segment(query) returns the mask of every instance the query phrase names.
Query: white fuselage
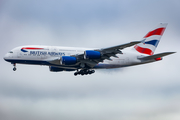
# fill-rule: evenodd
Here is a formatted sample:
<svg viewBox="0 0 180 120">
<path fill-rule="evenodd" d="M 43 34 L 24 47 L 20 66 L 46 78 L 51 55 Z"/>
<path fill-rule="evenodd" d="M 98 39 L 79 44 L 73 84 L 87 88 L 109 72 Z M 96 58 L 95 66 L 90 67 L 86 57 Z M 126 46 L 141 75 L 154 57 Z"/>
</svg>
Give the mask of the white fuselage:
<svg viewBox="0 0 180 120">
<path fill-rule="evenodd" d="M 83 54 L 85 50 L 94 50 L 94 48 L 81 48 L 67 47 L 49 46 L 39 46 L 35 45 L 33 46 L 22 46 L 15 48 L 5 55 L 4 59 L 9 62 L 14 63 L 25 64 L 44 65 L 51 66 L 55 66 L 65 68 L 76 69 L 80 66 L 73 65 L 67 66 L 56 63 L 56 65 L 48 61 L 59 59 L 63 56 L 69 56 L 79 54 Z M 144 62 L 138 59 L 138 55 L 139 56 L 143 54 L 139 54 L 141 53 L 125 50 L 123 50 L 123 54 L 117 54 L 117 57 L 119 58 L 113 57 L 110 58 L 113 60 L 105 60 L 102 62 L 101 62 L 92 68 L 94 69 L 98 69 L 99 68 L 103 69 L 124 67 L 129 66 L 140 64 L 147 63 L 147 61 L 146 62 L 144 60 Z M 37 48 L 44 48 L 42 49 L 35 49 Z M 25 50 L 22 48 L 24 48 L 28 48 Z M 154 62 L 152 61 L 148 61 L 149 62 Z M 31 49 L 27 49 L 29 48 L 31 48 Z"/>
</svg>

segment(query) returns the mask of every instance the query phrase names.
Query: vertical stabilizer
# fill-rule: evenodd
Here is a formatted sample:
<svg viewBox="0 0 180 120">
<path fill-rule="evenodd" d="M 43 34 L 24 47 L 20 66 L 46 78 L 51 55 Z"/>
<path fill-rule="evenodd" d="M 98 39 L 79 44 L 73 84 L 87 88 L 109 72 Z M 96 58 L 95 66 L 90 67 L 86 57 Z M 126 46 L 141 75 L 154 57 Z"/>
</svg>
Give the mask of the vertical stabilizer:
<svg viewBox="0 0 180 120">
<path fill-rule="evenodd" d="M 152 55 L 153 55 L 156 48 L 161 38 L 161 37 L 163 34 L 166 28 L 167 24 L 168 23 L 161 23 L 153 29 L 144 36 L 142 42 L 134 46 L 136 47 L 132 48 L 134 49 L 138 52 L 143 54 Z"/>
</svg>

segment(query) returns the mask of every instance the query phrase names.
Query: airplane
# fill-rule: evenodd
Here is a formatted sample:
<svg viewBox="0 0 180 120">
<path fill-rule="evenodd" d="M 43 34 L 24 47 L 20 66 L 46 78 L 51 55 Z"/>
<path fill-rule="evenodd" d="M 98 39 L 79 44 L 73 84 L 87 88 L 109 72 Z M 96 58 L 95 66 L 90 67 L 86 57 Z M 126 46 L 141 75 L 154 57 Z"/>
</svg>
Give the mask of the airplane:
<svg viewBox="0 0 180 120">
<path fill-rule="evenodd" d="M 16 64 L 42 65 L 49 66 L 49 70 L 52 72 L 71 71 L 76 71 L 73 75 L 86 75 L 95 73 L 95 69 L 109 69 L 125 67 L 143 64 L 154 62 L 162 60 L 162 57 L 175 53 L 176 52 L 165 52 L 157 54 L 154 54 L 156 48 L 167 26 L 167 23 L 160 23 L 153 29 L 144 36 L 142 40 L 138 41 L 135 41 L 110 47 L 104 48 L 81 48 L 69 47 L 51 46 L 33 45 L 29 45 L 17 47 L 13 49 L 4 56 L 4 60 L 13 64 L 14 67 L 13 70 L 16 71 Z"/>
</svg>

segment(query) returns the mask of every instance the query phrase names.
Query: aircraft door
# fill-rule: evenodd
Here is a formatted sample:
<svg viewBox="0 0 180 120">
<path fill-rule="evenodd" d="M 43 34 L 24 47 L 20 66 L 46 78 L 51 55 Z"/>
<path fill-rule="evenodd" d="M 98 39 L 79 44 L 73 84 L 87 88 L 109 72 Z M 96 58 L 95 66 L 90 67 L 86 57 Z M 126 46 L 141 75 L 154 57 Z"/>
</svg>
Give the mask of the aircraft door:
<svg viewBox="0 0 180 120">
<path fill-rule="evenodd" d="M 17 57 L 20 58 L 22 57 L 22 52 L 20 51 L 17 52 Z"/>
</svg>

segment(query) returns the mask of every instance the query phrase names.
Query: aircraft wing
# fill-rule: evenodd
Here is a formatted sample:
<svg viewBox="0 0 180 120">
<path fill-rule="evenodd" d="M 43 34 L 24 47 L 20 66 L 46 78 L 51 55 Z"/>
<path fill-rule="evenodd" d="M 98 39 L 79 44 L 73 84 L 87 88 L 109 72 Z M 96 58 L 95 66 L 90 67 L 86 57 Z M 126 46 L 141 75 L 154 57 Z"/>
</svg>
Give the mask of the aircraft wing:
<svg viewBox="0 0 180 120">
<path fill-rule="evenodd" d="M 121 50 L 127 47 L 130 47 L 134 45 L 142 42 L 143 41 L 135 41 L 128 43 L 115 46 L 101 49 L 101 50 L 106 51 L 110 50 L 119 49 Z"/>
<path fill-rule="evenodd" d="M 73 55 L 71 56 L 76 57 L 79 63 L 83 63 L 87 65 L 87 66 L 91 68 L 92 67 L 93 67 L 100 62 L 104 62 L 102 61 L 106 59 L 109 60 L 111 60 L 110 57 L 114 57 L 119 58 L 115 55 L 119 53 L 120 54 L 124 54 L 120 51 L 125 48 L 130 47 L 141 42 L 142 41 L 135 41 L 128 43 L 119 45 L 106 48 L 99 49 L 93 50 L 91 51 L 96 51 L 100 53 L 101 55 L 101 57 L 97 59 L 85 59 L 85 53 L 83 54 L 77 55 Z"/>
<path fill-rule="evenodd" d="M 162 53 L 156 54 L 150 56 L 140 57 L 139 58 L 139 59 L 144 60 L 149 60 L 158 58 L 169 55 L 174 53 L 176 52 L 166 52 Z"/>
</svg>

